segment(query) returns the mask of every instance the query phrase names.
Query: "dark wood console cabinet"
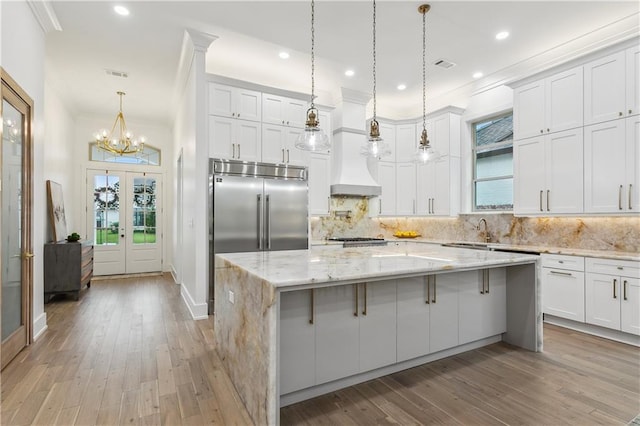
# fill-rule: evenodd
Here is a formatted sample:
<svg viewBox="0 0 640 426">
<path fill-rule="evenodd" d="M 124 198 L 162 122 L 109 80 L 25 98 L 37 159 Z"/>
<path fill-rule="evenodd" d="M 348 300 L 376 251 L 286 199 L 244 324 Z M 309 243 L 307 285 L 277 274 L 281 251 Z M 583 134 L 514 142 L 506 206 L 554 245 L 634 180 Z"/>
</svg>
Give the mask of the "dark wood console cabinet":
<svg viewBox="0 0 640 426">
<path fill-rule="evenodd" d="M 55 243 L 47 243 L 44 247 L 44 300 L 46 304 L 52 296 L 56 294 L 72 294 L 78 301 L 80 292 L 85 286 L 89 288 L 93 272 L 93 246 L 91 241 L 77 242 L 70 242 L 62 241 Z"/>
</svg>

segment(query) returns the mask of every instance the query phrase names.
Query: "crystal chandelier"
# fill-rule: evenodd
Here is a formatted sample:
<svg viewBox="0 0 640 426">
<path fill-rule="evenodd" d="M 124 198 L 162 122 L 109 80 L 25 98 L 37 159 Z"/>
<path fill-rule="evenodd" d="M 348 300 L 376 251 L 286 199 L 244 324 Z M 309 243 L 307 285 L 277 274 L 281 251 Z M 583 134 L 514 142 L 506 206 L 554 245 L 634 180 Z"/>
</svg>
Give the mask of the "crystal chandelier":
<svg viewBox="0 0 640 426">
<path fill-rule="evenodd" d="M 373 116 L 371 121 L 369 134 L 367 140 L 361 150 L 361 154 L 368 157 L 379 158 L 392 154 L 387 144 L 385 143 L 380 135 L 379 126 L 376 113 L 376 2 L 373 0 L 373 46 L 372 50 L 373 54 Z"/>
<path fill-rule="evenodd" d="M 126 93 L 119 91 L 117 93 L 120 98 L 120 108 L 110 132 L 104 129 L 96 133 L 95 138 L 97 146 L 102 149 L 117 155 L 132 154 L 140 152 L 144 149 L 145 137 L 141 136 L 134 138 L 133 134 L 127 130 L 125 119 L 122 110 L 122 97 Z"/>
<path fill-rule="evenodd" d="M 319 127 L 318 112 L 314 105 L 315 93 L 315 83 L 314 74 L 315 70 L 314 63 L 314 21 L 315 15 L 314 0 L 311 0 L 311 98 L 310 107 L 307 111 L 307 117 L 304 131 L 296 140 L 295 144 L 296 148 L 307 151 L 323 151 L 330 148 L 330 143 L 328 138 L 324 131 Z"/>
<path fill-rule="evenodd" d="M 428 163 L 438 161 L 440 157 L 440 153 L 432 147 L 428 138 L 426 127 L 426 14 L 430 9 L 430 4 L 424 4 L 419 6 L 418 10 L 422 15 L 422 68 L 423 86 L 422 101 L 423 111 L 422 122 L 423 126 L 417 150 L 414 155 L 414 161 L 421 163 Z"/>
</svg>

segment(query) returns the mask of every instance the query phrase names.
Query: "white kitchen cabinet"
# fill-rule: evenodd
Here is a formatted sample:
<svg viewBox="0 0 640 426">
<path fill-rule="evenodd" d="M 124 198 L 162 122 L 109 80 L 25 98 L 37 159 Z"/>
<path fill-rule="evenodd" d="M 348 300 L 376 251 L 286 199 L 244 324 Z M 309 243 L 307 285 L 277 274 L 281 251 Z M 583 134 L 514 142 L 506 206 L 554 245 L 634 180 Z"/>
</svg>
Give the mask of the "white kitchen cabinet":
<svg viewBox="0 0 640 426">
<path fill-rule="evenodd" d="M 415 124 L 400 124 L 396 126 L 396 154 L 395 159 L 398 163 L 405 162 L 411 162 L 418 145 L 418 138 L 416 137 Z"/>
<path fill-rule="evenodd" d="M 452 194 L 458 194 L 452 187 L 451 182 L 452 164 L 457 164 L 459 159 L 455 157 L 444 157 L 439 161 L 434 163 L 422 164 L 417 164 L 417 211 L 419 215 L 434 215 L 441 216 L 456 215 L 451 210 L 450 202 Z"/>
<path fill-rule="evenodd" d="M 629 213 L 638 214 L 638 194 L 639 178 L 638 165 L 639 141 L 638 136 L 639 118 L 635 116 L 624 120 L 614 120 L 585 127 L 584 146 L 585 167 L 584 172 L 584 191 L 585 213 Z"/>
<path fill-rule="evenodd" d="M 383 140 L 383 142 L 387 144 L 389 150 L 389 154 L 381 158 L 383 161 L 396 162 L 396 127 L 395 125 L 379 121 L 379 128 L 381 137 Z M 369 127 L 366 128 L 369 129 Z"/>
<path fill-rule="evenodd" d="M 583 212 L 583 128 L 578 128 L 561 132 L 515 141 L 514 146 L 514 213 L 519 214 L 556 214 L 579 213 Z"/>
<path fill-rule="evenodd" d="M 430 308 L 427 286 L 431 286 L 430 277 L 426 276 L 401 279 L 397 281 L 397 361 L 400 362 L 428 354 L 429 352 Z"/>
<path fill-rule="evenodd" d="M 460 273 L 459 290 L 459 345 L 496 335 L 506 332 L 506 268 L 493 268 L 483 270 Z"/>
<path fill-rule="evenodd" d="M 283 292 L 280 296 L 280 372 L 280 394 L 285 394 L 312 386 L 316 384 L 315 369 L 315 358 L 316 354 L 314 317 L 312 292 L 317 290 L 297 290 L 299 291 Z"/>
<path fill-rule="evenodd" d="M 637 46 L 624 51 L 620 51 L 585 64 L 585 74 L 584 119 L 585 125 L 594 124 L 638 114 L 638 79 L 640 78 L 638 62 L 639 49 Z"/>
<path fill-rule="evenodd" d="M 417 214 L 416 195 L 416 167 L 415 163 L 396 163 L 396 214 L 399 215 L 409 216 Z"/>
<path fill-rule="evenodd" d="M 584 257 L 547 254 L 541 254 L 542 268 L 541 278 L 543 305 L 543 313 L 580 322 L 585 322 L 585 304 Z"/>
<path fill-rule="evenodd" d="M 379 198 L 379 215 L 396 215 L 396 164 L 391 162 L 379 161 L 378 164 L 378 171 L 377 182 L 381 187 L 381 194 Z"/>
<path fill-rule="evenodd" d="M 308 162 L 309 210 L 309 214 L 314 215 L 328 215 L 330 211 L 330 186 L 331 158 L 329 154 L 309 152 Z"/>
<path fill-rule="evenodd" d="M 640 306 L 639 290 L 640 282 L 640 262 L 606 259 L 586 258 L 585 267 L 586 271 L 585 286 L 585 307 L 587 323 L 635 334 L 640 335 L 640 316 L 639 312 Z"/>
<path fill-rule="evenodd" d="M 626 50 L 626 96 L 627 115 L 636 115 L 640 114 L 640 46 L 637 45 Z"/>
<path fill-rule="evenodd" d="M 267 94 L 262 94 L 262 106 L 263 122 L 266 123 L 298 128 L 304 128 L 306 119 L 307 106 L 307 102 L 302 100 L 289 98 L 277 95 Z"/>
<path fill-rule="evenodd" d="M 359 373 L 359 318 L 356 314 L 356 288 L 360 284 L 353 284 L 315 289 L 315 325 L 316 333 L 315 337 L 316 355 L 316 384 L 320 384 Z"/>
<path fill-rule="evenodd" d="M 256 91 L 210 82 L 208 88 L 209 115 L 214 115 L 251 121 L 261 121 L 262 117 L 261 93 Z"/>
<path fill-rule="evenodd" d="M 451 273 L 431 276 L 428 295 L 430 315 L 429 326 L 429 352 L 433 353 L 456 346 L 460 343 L 459 340 L 459 311 L 462 307 L 459 304 L 459 284 L 467 272 L 460 273 Z"/>
<path fill-rule="evenodd" d="M 514 89 L 514 133 L 515 139 L 522 139 L 579 127 L 583 125 L 583 66 L 574 68 L 525 85 Z"/>
<path fill-rule="evenodd" d="M 396 280 L 386 280 L 377 282 L 360 284 L 358 305 L 359 330 L 359 371 L 364 372 L 392 364 L 396 362 Z"/>
<path fill-rule="evenodd" d="M 261 135 L 261 124 L 258 122 L 249 121 L 211 115 L 209 117 L 209 156 L 213 158 L 232 159 L 248 161 L 261 161 L 261 152 L 262 148 Z"/>
<path fill-rule="evenodd" d="M 308 164 L 308 152 L 295 148 L 295 142 L 298 137 L 304 130 L 297 128 L 290 128 L 282 126 L 270 124 L 262 124 L 262 161 L 268 163 L 303 165 Z"/>
</svg>

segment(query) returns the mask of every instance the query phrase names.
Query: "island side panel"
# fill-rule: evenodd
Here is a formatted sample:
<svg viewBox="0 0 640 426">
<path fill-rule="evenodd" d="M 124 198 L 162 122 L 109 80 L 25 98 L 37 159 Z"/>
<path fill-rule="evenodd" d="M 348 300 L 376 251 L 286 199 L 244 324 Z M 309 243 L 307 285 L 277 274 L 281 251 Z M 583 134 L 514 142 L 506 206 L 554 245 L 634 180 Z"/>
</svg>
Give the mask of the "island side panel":
<svg viewBox="0 0 640 426">
<path fill-rule="evenodd" d="M 276 323 L 277 317 L 276 294 L 270 283 L 254 276 L 224 260 L 216 259 L 215 284 L 215 324 L 214 333 L 217 351 L 224 367 L 255 424 L 266 425 L 277 424 L 276 366 Z M 229 302 L 229 290 L 234 293 L 234 303 Z"/>
<path fill-rule="evenodd" d="M 543 348 L 543 333 L 541 287 L 539 281 L 538 262 L 507 267 L 507 332 L 502 336 L 505 342 L 536 352 L 541 352 Z"/>
</svg>

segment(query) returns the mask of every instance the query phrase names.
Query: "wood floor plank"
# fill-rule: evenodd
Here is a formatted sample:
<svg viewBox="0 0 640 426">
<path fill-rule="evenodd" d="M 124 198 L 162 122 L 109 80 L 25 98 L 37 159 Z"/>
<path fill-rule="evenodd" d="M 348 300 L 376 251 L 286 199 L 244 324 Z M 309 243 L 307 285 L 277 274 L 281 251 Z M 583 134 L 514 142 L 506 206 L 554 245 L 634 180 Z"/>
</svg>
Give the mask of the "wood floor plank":
<svg viewBox="0 0 640 426">
<path fill-rule="evenodd" d="M 1 424 L 83 425 L 108 424 L 179 426 L 183 424 L 248 425 L 252 423 L 216 352 L 213 319 L 193 321 L 182 300 L 179 288 L 168 275 L 160 276 L 95 280 L 79 301 L 58 297 L 46 306 L 48 330 L 3 370 L 0 408 Z M 398 425 L 419 424 L 482 425 L 559 425 L 626 424 L 640 412 L 640 352 L 638 348 L 555 326 L 545 324 L 545 352 L 535 353 L 499 343 L 397 373 L 283 408 L 280 413 L 282 425 Z"/>
</svg>

